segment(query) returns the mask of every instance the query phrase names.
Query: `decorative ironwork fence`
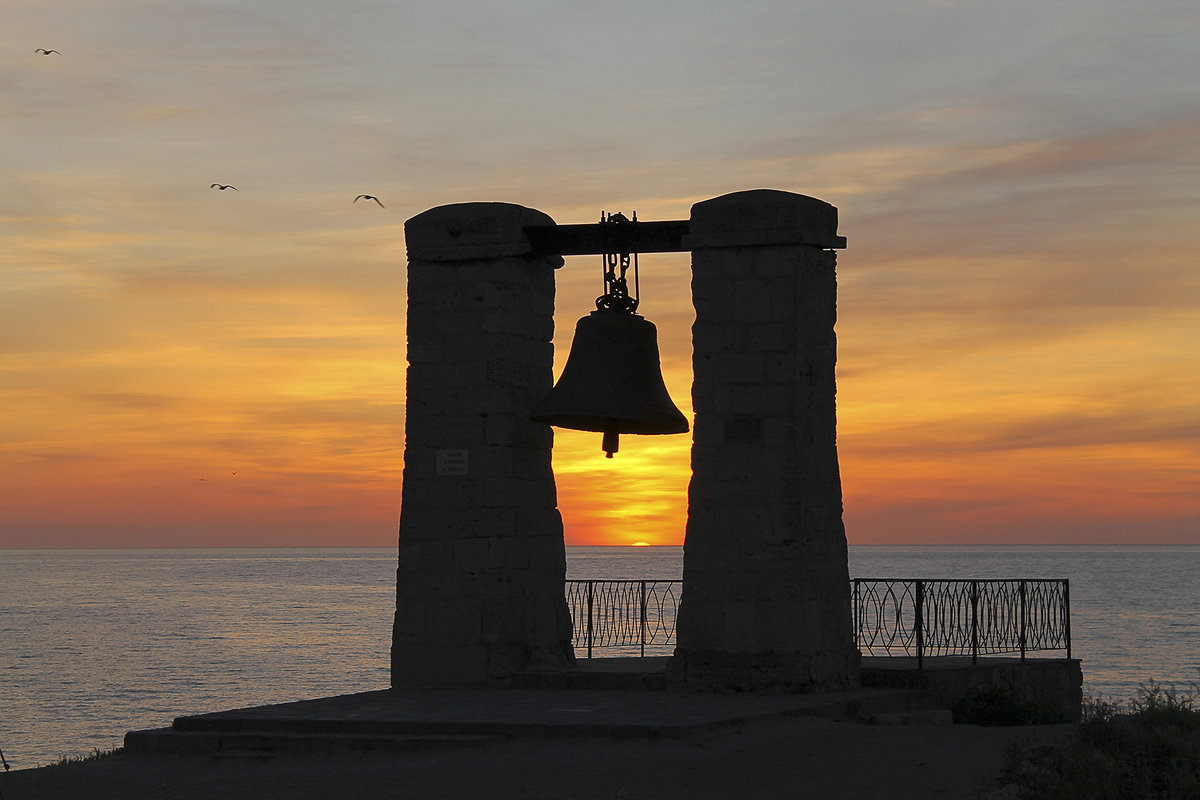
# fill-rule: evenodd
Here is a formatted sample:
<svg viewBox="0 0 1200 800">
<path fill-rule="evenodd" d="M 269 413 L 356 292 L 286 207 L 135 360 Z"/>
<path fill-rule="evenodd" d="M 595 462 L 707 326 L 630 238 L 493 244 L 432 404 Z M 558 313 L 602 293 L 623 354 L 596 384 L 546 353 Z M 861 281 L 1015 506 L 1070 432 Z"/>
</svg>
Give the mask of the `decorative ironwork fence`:
<svg viewBox="0 0 1200 800">
<path fill-rule="evenodd" d="M 1030 651 L 1064 650 L 1066 659 L 1071 657 L 1069 592 L 1069 580 L 1008 580 L 863 578 L 853 580 L 853 605 L 856 643 L 864 655 L 916 657 L 920 669 L 926 656 L 970 655 L 974 664 L 981 654 L 1019 653 L 1023 660 Z"/>
<path fill-rule="evenodd" d="M 645 656 L 649 647 L 652 654 L 670 655 L 675 643 L 675 624 L 682 582 L 677 580 L 575 580 L 566 582 L 566 598 L 573 622 L 575 650 L 583 650 L 590 659 L 595 648 L 618 648 L 614 655 L 635 654 Z"/>
<path fill-rule="evenodd" d="M 1069 580 L 1007 580 L 862 578 L 851 580 L 855 643 L 866 656 L 916 657 L 919 670 L 926 656 L 970 655 L 974 663 L 981 654 L 1020 653 L 1023 660 L 1028 652 L 1063 650 L 1071 658 Z M 674 648 L 676 616 L 682 592 L 682 580 L 574 580 L 566 582 L 565 593 L 573 624 L 575 649 L 591 659 L 596 648 L 609 648 L 614 655 L 669 655 Z"/>
</svg>

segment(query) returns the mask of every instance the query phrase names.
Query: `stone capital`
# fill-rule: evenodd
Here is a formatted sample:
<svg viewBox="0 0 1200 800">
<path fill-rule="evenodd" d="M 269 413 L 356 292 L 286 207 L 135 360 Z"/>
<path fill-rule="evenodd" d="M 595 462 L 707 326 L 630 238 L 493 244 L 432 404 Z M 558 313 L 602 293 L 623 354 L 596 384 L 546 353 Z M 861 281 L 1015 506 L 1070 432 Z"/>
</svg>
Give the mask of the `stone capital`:
<svg viewBox="0 0 1200 800">
<path fill-rule="evenodd" d="M 684 248 L 692 250 L 712 248 L 788 245 L 803 245 L 826 249 L 840 249 L 846 246 L 845 238 L 837 234 L 837 208 L 823 201 L 804 195 L 776 190 L 758 189 L 732 193 L 695 204 L 691 208 L 690 234 L 683 239 Z"/>
<path fill-rule="evenodd" d="M 470 202 L 435 207 L 407 220 L 404 225 L 409 261 L 452 261 L 483 260 L 532 255 L 532 247 L 524 230 L 526 226 L 546 226 L 555 224 L 554 220 L 542 212 L 515 204 L 492 202 Z"/>
</svg>

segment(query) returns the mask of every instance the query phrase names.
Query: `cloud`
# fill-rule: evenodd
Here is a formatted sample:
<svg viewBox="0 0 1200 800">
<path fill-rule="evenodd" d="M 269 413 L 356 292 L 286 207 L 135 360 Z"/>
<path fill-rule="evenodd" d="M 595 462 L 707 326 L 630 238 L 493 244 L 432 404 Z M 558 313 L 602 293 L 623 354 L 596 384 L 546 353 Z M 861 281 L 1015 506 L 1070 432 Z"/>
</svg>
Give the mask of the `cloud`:
<svg viewBox="0 0 1200 800">
<path fill-rule="evenodd" d="M 127 392 L 125 393 L 93 393 L 81 395 L 79 399 L 85 403 L 115 406 L 124 409 L 131 409 L 143 411 L 153 411 L 167 409 L 179 406 L 183 399 L 174 396 Z"/>
<path fill-rule="evenodd" d="M 1055 412 L 1019 411 L 1000 417 L 996 412 L 925 417 L 921 422 L 882 427 L 867 434 L 844 433 L 839 440 L 858 457 L 895 457 L 903 454 L 912 457 L 950 457 L 1012 452 L 1061 451 L 1074 448 L 1126 453 L 1131 459 L 1139 449 L 1128 445 L 1146 446 L 1141 451 L 1149 453 L 1151 447 L 1178 452 L 1179 457 L 1194 457 L 1200 449 L 1200 424 L 1195 421 L 1196 408 L 1178 409 L 1117 407 L 1090 409 L 1081 403 L 1080 408 Z"/>
</svg>

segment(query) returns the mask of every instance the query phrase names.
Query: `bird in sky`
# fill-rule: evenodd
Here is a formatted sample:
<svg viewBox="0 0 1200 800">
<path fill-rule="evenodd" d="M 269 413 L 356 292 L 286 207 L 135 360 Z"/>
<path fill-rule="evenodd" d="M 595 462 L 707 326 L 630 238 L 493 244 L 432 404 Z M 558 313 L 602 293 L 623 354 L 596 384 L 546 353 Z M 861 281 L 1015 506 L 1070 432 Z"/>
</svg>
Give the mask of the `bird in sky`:
<svg viewBox="0 0 1200 800">
<path fill-rule="evenodd" d="M 230 185 L 224 185 L 217 183 L 212 183 L 209 189 L 214 188 L 223 191 L 227 189 L 232 189 L 238 191 L 237 187 Z"/>
<path fill-rule="evenodd" d="M 364 199 L 373 201 L 377 203 L 381 208 L 385 208 L 381 201 L 376 197 L 371 195 L 362 194 L 357 196 L 353 202 L 356 202 L 360 199 Z"/>
<path fill-rule="evenodd" d="M 61 54 L 60 52 L 54 49 L 36 48 L 35 52 L 45 55 L 56 54 Z"/>
</svg>

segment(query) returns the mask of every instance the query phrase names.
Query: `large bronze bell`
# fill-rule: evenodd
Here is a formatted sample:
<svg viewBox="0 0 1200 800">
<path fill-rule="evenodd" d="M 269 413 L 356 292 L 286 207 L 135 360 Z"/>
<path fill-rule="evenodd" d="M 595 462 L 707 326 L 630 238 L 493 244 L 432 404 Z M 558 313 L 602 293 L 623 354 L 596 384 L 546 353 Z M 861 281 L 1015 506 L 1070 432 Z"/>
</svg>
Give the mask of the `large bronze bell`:
<svg viewBox="0 0 1200 800">
<path fill-rule="evenodd" d="M 665 434 L 684 433 L 689 430 L 688 421 L 670 399 L 661 372 L 656 326 L 643 317 L 625 310 L 602 308 L 579 320 L 566 365 L 555 387 L 533 410 L 532 419 L 567 429 L 603 432 L 603 448 L 609 458 L 618 450 L 618 434 Z"/>
</svg>

